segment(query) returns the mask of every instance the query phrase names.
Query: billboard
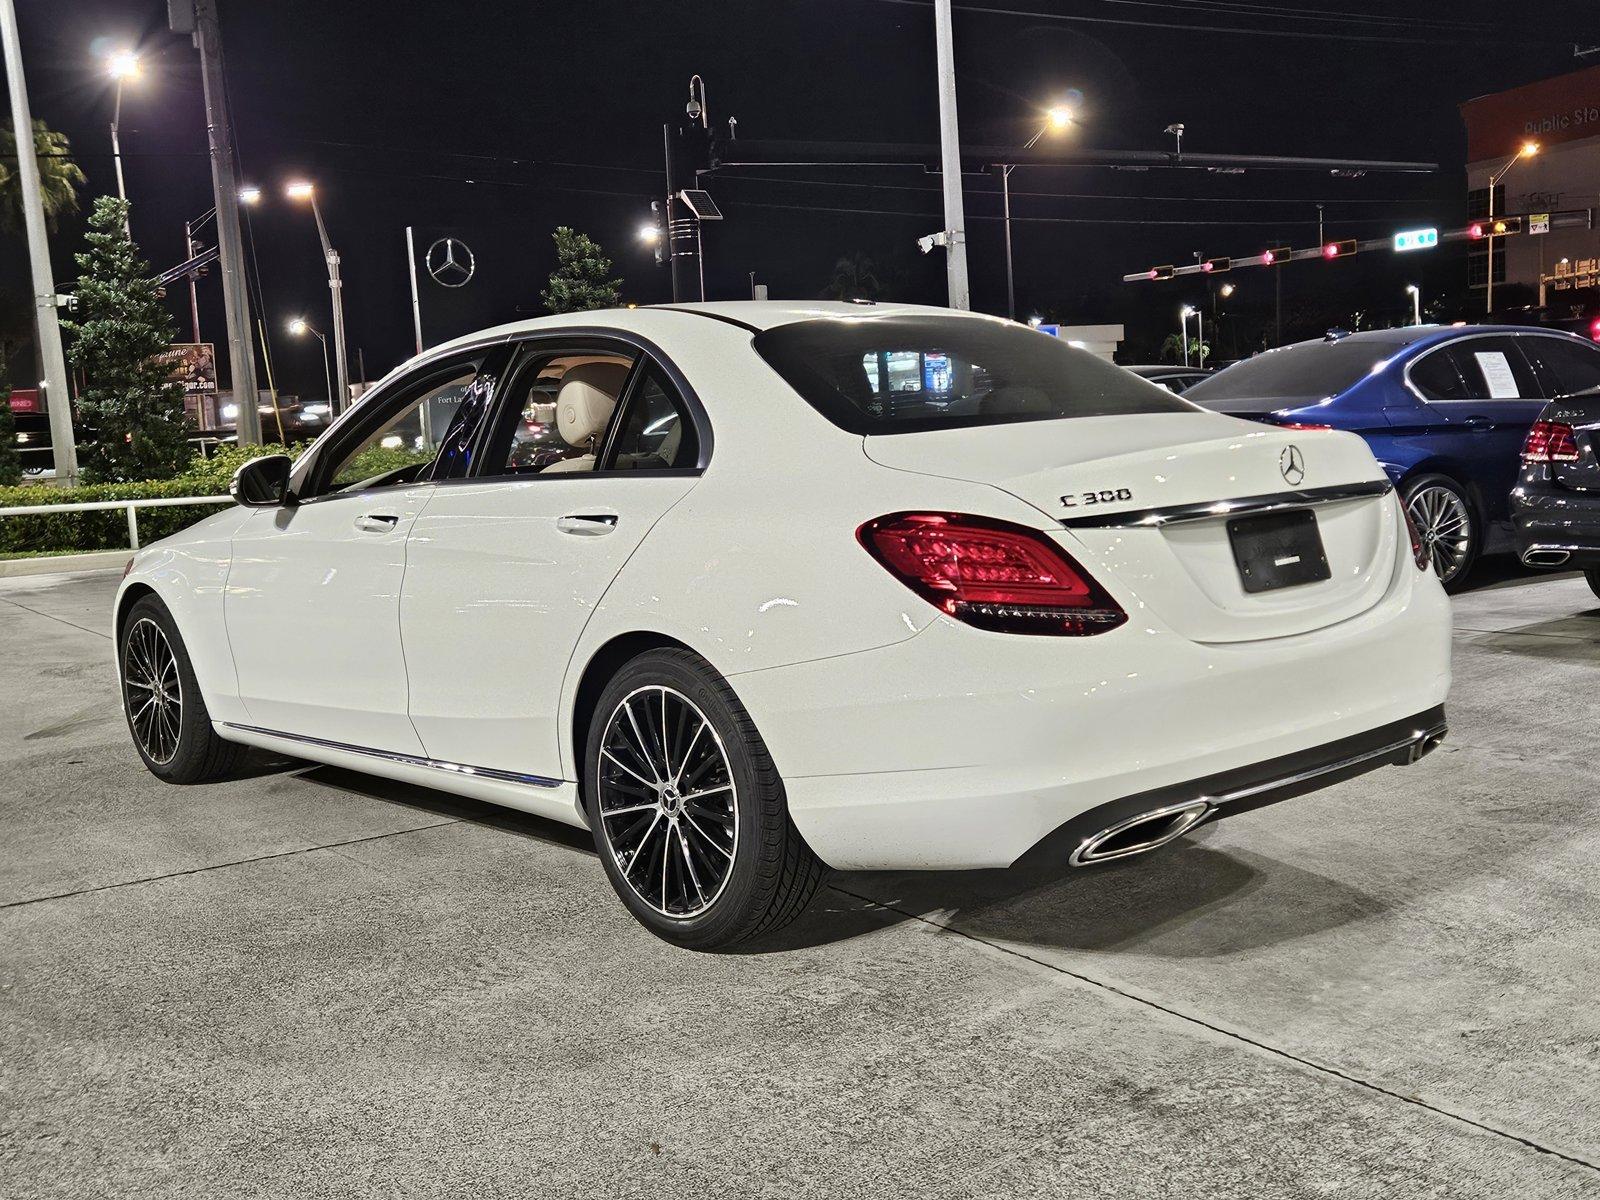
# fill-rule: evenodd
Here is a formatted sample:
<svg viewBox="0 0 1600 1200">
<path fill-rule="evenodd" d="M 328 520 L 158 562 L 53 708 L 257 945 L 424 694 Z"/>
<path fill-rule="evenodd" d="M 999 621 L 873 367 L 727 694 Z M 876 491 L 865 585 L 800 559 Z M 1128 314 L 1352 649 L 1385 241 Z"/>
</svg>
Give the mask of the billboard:
<svg viewBox="0 0 1600 1200">
<path fill-rule="evenodd" d="M 215 348 L 213 343 L 173 343 L 163 357 L 170 363 L 169 381 L 183 385 L 185 409 L 190 420 L 199 429 L 210 429 L 216 426 L 216 398 L 218 390 Z"/>
</svg>

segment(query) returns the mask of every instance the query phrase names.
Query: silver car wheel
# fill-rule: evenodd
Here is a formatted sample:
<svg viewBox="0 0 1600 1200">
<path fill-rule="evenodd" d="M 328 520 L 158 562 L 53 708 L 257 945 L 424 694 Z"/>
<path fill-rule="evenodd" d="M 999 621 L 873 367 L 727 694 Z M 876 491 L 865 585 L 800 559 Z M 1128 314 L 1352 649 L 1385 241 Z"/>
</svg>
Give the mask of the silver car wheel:
<svg viewBox="0 0 1600 1200">
<path fill-rule="evenodd" d="M 1407 501 L 1407 510 L 1429 556 L 1432 566 L 1442 582 L 1451 582 L 1468 560 L 1471 548 L 1472 528 L 1471 514 L 1461 496 L 1449 488 L 1438 485 L 1428 485 L 1418 489 Z"/>
<path fill-rule="evenodd" d="M 682 693 L 668 686 L 652 685 L 629 692 L 608 716 L 596 765 L 598 820 L 605 844 L 622 878 L 641 901 L 667 918 L 685 920 L 706 912 L 723 892 L 731 875 L 739 834 L 736 788 L 722 741 L 702 711 Z"/>
</svg>

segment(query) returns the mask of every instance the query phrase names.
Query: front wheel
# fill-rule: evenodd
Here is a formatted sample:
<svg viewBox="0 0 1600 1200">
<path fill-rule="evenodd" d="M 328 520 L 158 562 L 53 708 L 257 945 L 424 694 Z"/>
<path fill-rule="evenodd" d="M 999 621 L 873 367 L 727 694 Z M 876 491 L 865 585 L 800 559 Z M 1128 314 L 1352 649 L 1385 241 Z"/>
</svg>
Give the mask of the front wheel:
<svg viewBox="0 0 1600 1200">
<path fill-rule="evenodd" d="M 615 890 L 636 918 L 659 937 L 684 947 L 708 950 L 730 946 L 788 923 L 808 905 L 826 871 L 792 824 L 781 779 L 751 718 L 725 680 L 688 651 L 663 649 L 646 652 L 625 665 L 602 692 L 587 734 L 583 791 L 597 850 Z"/>
<path fill-rule="evenodd" d="M 1405 493 L 1406 509 L 1429 555 L 1431 564 L 1447 592 L 1454 594 L 1463 588 L 1467 576 L 1479 553 L 1481 539 L 1478 520 L 1463 488 L 1453 480 L 1443 475 L 1424 475 L 1408 484 Z"/>
<path fill-rule="evenodd" d="M 170 612 L 153 594 L 137 600 L 128 613 L 120 631 L 119 670 L 124 713 L 136 748 L 150 772 L 168 783 L 210 782 L 233 772 L 245 748 L 216 736 L 187 652 Z"/>
</svg>

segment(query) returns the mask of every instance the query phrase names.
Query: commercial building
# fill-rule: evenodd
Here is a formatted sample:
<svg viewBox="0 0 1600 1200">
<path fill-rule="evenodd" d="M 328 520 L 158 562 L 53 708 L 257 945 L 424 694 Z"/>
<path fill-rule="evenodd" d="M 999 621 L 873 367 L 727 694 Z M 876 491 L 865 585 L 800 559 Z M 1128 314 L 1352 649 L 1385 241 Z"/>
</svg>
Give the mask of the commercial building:
<svg viewBox="0 0 1600 1200">
<path fill-rule="evenodd" d="M 1596 228 L 1595 211 L 1600 202 L 1600 65 L 1596 65 L 1467 102 L 1460 107 L 1468 138 L 1468 217 L 1472 220 L 1489 216 L 1490 178 L 1501 175 L 1493 199 L 1493 215 L 1522 217 L 1522 232 L 1494 240 L 1494 286 L 1498 308 L 1502 285 L 1507 285 L 1506 302 L 1525 295 L 1517 285 L 1534 291 L 1550 308 L 1575 310 L 1551 315 L 1584 316 L 1600 299 L 1600 228 Z M 1469 252 L 1469 285 L 1481 293 L 1488 283 L 1489 255 L 1487 240 Z M 1537 152 L 1513 160 L 1528 142 L 1537 143 Z"/>
</svg>

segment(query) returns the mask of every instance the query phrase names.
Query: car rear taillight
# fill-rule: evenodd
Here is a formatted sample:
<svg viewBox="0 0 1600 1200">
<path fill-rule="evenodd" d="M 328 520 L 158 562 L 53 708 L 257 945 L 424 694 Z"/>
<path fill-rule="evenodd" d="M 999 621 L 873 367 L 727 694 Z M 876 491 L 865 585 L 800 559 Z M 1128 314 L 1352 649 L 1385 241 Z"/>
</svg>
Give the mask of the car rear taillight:
<svg viewBox="0 0 1600 1200">
<path fill-rule="evenodd" d="M 1522 460 L 1526 463 L 1564 462 L 1576 461 L 1579 456 L 1572 426 L 1568 423 L 1539 420 L 1530 427 L 1521 452 Z"/>
<path fill-rule="evenodd" d="M 1410 543 L 1414 561 L 1419 570 L 1426 571 L 1430 564 L 1430 555 L 1410 513 L 1404 498 L 1397 495 L 1397 503 Z"/>
<path fill-rule="evenodd" d="M 1048 635 L 1083 636 L 1106 632 L 1126 622 L 1127 614 L 1096 582 L 1041 533 L 1004 522 L 954 513 L 896 513 L 868 522 L 857 529 L 858 540 L 878 562 L 918 594 L 956 620 L 991 631 Z"/>
</svg>

